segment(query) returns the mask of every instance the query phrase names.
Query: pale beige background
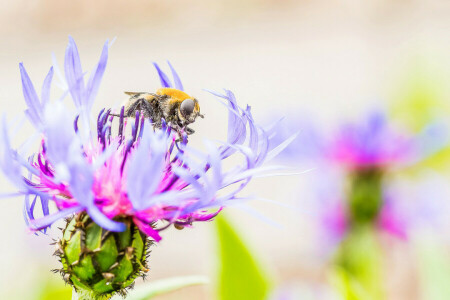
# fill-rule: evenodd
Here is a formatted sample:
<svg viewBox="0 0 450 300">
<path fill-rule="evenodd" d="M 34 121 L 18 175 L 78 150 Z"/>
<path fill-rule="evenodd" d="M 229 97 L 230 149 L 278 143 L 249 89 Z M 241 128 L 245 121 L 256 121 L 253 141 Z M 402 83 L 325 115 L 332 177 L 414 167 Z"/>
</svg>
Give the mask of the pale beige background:
<svg viewBox="0 0 450 300">
<path fill-rule="evenodd" d="M 118 37 L 110 51 L 110 59 L 95 109 L 119 103 L 124 99 L 123 90 L 150 91 L 158 87 L 158 80 L 150 62 L 170 59 L 182 77 L 186 90 L 199 98 L 206 117 L 193 126 L 197 132 L 192 142 L 201 145 L 203 137 L 225 137 L 225 110 L 202 88 L 219 89 L 223 87 L 233 90 L 242 104 L 251 104 L 256 117 L 265 118 L 272 109 L 282 112 L 297 109 L 314 114 L 315 118 L 327 124 L 346 116 L 356 116 L 366 108 L 392 100 L 393 87 L 407 77 L 411 65 L 423 60 L 434 77 L 447 85 L 450 72 L 450 2 L 443 0 L 292 1 L 287 0 L 215 1 L 66 1 L 51 0 L 21 1 L 3 1 L 0 7 L 0 108 L 10 116 L 16 116 L 24 110 L 18 64 L 22 60 L 35 84 L 40 85 L 51 63 L 51 51 L 62 64 L 68 33 L 74 37 L 81 53 L 84 69 L 89 70 L 97 60 L 103 43 L 108 38 Z M 314 230 L 306 220 L 311 217 L 307 208 L 299 205 L 301 199 L 312 196 L 306 178 L 309 173 L 297 177 L 255 180 L 246 192 L 259 195 L 295 206 L 297 211 L 270 204 L 253 202 L 253 207 L 283 227 L 277 228 L 235 208 L 229 209 L 228 213 L 278 282 L 320 282 L 324 280 L 323 258 L 316 253 Z M 58 265 L 51 255 L 50 237 L 36 237 L 27 233 L 22 217 L 22 199 L 5 199 L 0 201 L 0 233 L 2 237 L 0 257 L 0 299 L 33 299 L 40 278 L 49 274 L 48 269 Z M 205 274 L 213 279 L 216 260 L 213 224 L 205 223 L 183 231 L 168 230 L 164 235 L 164 240 L 152 251 L 150 280 L 178 275 Z M 389 240 L 390 278 L 388 284 L 390 299 L 418 299 L 409 250 L 401 243 Z M 211 286 L 190 288 L 160 299 L 212 299 Z M 0 180 L 0 191 L 10 191 L 11 187 L 5 179 Z M 32 131 L 25 127 L 23 137 Z"/>
</svg>

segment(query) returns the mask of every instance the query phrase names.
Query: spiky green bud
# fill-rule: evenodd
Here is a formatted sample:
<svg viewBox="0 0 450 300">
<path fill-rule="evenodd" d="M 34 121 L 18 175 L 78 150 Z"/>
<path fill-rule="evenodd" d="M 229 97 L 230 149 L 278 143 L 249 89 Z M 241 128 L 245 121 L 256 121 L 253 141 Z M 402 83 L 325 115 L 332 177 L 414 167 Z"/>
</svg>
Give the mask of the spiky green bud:
<svg viewBox="0 0 450 300">
<path fill-rule="evenodd" d="M 125 294 L 127 289 L 132 286 L 136 278 L 145 274 L 148 270 L 146 266 L 147 251 L 152 242 L 142 233 L 138 229 L 130 219 L 120 219 L 128 228 L 122 232 L 112 232 L 102 228 L 92 221 L 86 213 L 80 213 L 69 219 L 63 233 L 63 237 L 57 244 L 57 250 L 55 254 L 60 257 L 63 267 L 60 271 L 65 281 L 74 287 L 80 300 L 100 300 L 109 299 L 114 293 Z"/>
</svg>

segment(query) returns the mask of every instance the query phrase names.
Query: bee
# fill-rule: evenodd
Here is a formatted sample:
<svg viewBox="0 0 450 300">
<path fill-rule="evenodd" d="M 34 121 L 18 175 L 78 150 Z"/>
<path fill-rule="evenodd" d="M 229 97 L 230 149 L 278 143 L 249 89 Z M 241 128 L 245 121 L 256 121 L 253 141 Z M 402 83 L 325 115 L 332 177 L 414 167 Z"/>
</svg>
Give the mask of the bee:
<svg viewBox="0 0 450 300">
<path fill-rule="evenodd" d="M 200 112 L 200 107 L 197 99 L 180 90 L 173 88 L 159 88 L 156 93 L 142 92 L 124 92 L 130 97 L 125 104 L 124 117 L 134 117 L 137 111 L 144 115 L 145 118 L 149 118 L 153 121 L 153 126 L 161 129 L 163 119 L 172 128 L 178 132 L 183 130 L 188 134 L 194 133 L 195 131 L 187 126 L 195 121 L 197 117 L 205 118 Z"/>
</svg>

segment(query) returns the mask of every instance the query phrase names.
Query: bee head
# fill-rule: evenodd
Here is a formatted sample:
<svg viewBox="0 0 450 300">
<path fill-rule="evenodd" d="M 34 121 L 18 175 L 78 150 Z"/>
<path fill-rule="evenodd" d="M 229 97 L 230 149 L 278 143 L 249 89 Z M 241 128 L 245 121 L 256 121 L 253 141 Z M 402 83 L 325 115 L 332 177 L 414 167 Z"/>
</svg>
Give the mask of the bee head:
<svg viewBox="0 0 450 300">
<path fill-rule="evenodd" d="M 179 107 L 179 119 L 188 124 L 194 122 L 197 116 L 202 116 L 200 113 L 200 108 L 197 100 L 195 99 L 186 99 L 181 102 L 181 103 Z"/>
</svg>

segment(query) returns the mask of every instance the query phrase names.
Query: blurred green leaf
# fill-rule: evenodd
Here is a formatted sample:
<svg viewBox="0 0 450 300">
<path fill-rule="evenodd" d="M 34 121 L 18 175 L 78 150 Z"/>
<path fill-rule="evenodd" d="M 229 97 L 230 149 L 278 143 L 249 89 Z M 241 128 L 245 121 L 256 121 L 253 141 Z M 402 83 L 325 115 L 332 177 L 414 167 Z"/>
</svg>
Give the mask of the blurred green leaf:
<svg viewBox="0 0 450 300">
<path fill-rule="evenodd" d="M 438 121 L 442 122 L 447 120 L 450 113 L 450 104 L 447 100 L 449 91 L 448 86 L 439 67 L 435 66 L 425 57 L 416 57 L 410 63 L 409 67 L 403 72 L 406 74 L 402 80 L 394 83 L 395 89 L 392 98 L 389 102 L 391 114 L 394 120 L 398 121 L 409 129 L 417 133 L 420 132 L 433 122 Z M 444 147 L 434 154 L 405 170 L 412 175 L 421 173 L 424 168 L 431 168 L 440 171 L 447 171 L 450 167 L 450 147 Z"/>
<path fill-rule="evenodd" d="M 423 293 L 422 298 L 429 300 L 436 300 L 449 299 L 450 291 L 450 260 L 447 252 L 441 245 L 429 239 L 426 243 L 416 245 L 417 260 L 419 263 L 422 292 Z"/>
<path fill-rule="evenodd" d="M 424 169 L 432 169 L 444 173 L 448 173 L 450 169 L 450 147 L 446 147 L 441 149 L 437 152 L 414 165 L 409 167 L 404 170 L 407 174 L 418 175 L 422 174 Z"/>
<path fill-rule="evenodd" d="M 377 300 L 385 298 L 382 283 L 383 282 L 381 271 L 382 255 L 380 247 L 377 242 L 374 230 L 367 225 L 362 227 L 355 227 L 341 244 L 336 259 L 339 268 L 335 276 L 336 282 L 340 284 L 341 292 L 342 290 L 347 300 L 359 299 L 370 299 Z"/>
<path fill-rule="evenodd" d="M 220 254 L 220 269 L 218 291 L 219 293 L 218 298 L 222 300 L 258 300 L 267 298 L 269 290 L 269 281 L 263 273 L 255 259 L 241 240 L 236 232 L 224 217 L 220 216 L 215 221 L 218 234 Z"/>
<path fill-rule="evenodd" d="M 392 101 L 390 100 L 392 116 L 410 128 L 417 132 L 423 129 L 429 122 L 450 114 L 450 106 L 444 97 L 445 93 L 444 89 L 446 86 L 440 77 L 439 70 L 435 69 L 432 70 L 430 65 L 423 59 L 417 58 L 410 66 L 407 71 L 404 79 L 400 82 L 396 83 Z"/>
<path fill-rule="evenodd" d="M 70 300 L 72 297 L 72 288 L 68 285 L 65 284 L 63 280 L 59 277 L 55 276 L 48 276 L 42 284 L 42 290 L 40 294 L 36 299 L 43 300 L 56 300 L 54 299 L 63 300 Z"/>
<path fill-rule="evenodd" d="M 205 284 L 209 283 L 208 277 L 200 276 L 186 276 L 182 277 L 177 277 L 160 280 L 148 283 L 143 285 L 138 286 L 129 292 L 126 298 L 128 300 L 146 300 L 151 299 L 156 296 L 160 295 L 180 289 L 186 287 L 196 285 Z M 120 296 L 116 296 L 111 299 L 113 300 L 117 300 L 124 299 Z"/>
</svg>

